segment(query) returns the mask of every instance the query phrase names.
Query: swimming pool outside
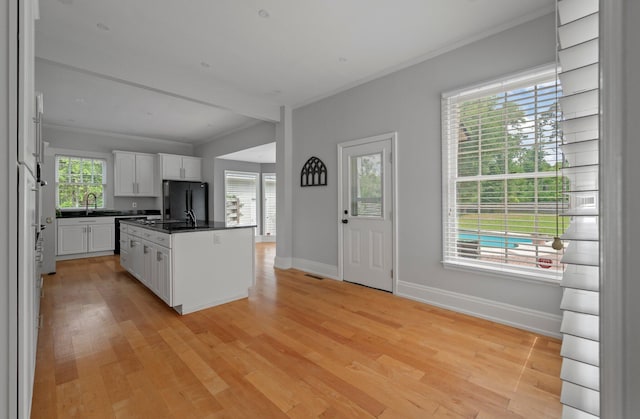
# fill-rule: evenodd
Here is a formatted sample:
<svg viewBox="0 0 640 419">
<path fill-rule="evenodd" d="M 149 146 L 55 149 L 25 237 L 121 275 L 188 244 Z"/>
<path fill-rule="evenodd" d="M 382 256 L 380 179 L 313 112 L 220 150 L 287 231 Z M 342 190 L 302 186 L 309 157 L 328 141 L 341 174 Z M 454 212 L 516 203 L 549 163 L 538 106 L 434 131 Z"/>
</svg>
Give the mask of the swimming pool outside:
<svg viewBox="0 0 640 419">
<path fill-rule="evenodd" d="M 460 233 L 458 236 L 458 240 L 465 241 L 478 241 L 481 247 L 509 248 L 514 249 L 520 244 L 532 244 L 533 242 L 532 238 L 520 237 L 510 237 L 487 235 L 482 235 L 467 233 Z"/>
</svg>

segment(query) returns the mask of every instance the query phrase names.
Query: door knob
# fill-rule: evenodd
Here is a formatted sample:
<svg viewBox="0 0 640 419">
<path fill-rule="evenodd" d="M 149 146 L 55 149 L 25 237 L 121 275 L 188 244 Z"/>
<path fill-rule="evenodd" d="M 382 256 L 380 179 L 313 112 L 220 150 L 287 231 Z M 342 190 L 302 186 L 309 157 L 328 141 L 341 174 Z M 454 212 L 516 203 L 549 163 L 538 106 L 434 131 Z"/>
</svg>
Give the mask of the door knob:
<svg viewBox="0 0 640 419">
<path fill-rule="evenodd" d="M 348 219 L 342 219 L 342 223 L 345 224 L 347 224 L 349 222 Z"/>
</svg>

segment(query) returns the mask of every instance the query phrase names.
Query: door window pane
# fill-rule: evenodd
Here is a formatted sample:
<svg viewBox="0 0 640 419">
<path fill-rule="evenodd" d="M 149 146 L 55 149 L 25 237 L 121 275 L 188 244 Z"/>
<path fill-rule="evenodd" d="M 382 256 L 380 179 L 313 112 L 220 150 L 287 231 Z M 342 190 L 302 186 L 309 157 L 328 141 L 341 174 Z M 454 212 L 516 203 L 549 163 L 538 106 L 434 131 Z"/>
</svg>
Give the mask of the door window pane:
<svg viewBox="0 0 640 419">
<path fill-rule="evenodd" d="M 351 216 L 356 217 L 360 216 L 367 217 L 382 217 L 383 206 L 382 204 L 383 184 L 382 153 L 376 153 L 367 155 L 351 157 L 350 172 L 351 186 L 350 190 L 351 212 Z"/>
</svg>

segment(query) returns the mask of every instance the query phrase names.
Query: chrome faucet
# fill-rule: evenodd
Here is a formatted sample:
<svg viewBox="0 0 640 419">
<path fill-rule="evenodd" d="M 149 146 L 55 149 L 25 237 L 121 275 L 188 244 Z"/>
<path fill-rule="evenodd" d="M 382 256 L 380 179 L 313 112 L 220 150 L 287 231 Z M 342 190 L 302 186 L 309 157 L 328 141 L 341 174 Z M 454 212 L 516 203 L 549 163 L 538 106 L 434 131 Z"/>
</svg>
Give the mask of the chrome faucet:
<svg viewBox="0 0 640 419">
<path fill-rule="evenodd" d="M 184 212 L 187 214 L 188 220 L 192 222 L 194 227 L 197 227 L 197 223 L 195 213 L 193 210 L 194 209 L 191 209 Z"/>
<path fill-rule="evenodd" d="M 88 193 L 85 198 L 85 215 L 88 215 L 89 213 L 89 197 L 92 196 L 93 196 L 94 200 L 94 210 L 97 210 L 97 197 L 95 193 Z"/>
</svg>

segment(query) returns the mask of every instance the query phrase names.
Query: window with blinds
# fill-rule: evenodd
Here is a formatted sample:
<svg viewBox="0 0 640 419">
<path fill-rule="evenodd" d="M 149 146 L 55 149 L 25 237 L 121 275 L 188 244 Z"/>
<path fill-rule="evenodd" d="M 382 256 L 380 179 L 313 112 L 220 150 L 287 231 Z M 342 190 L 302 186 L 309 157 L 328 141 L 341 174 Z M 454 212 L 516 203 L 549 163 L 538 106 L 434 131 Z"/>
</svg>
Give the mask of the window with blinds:
<svg viewBox="0 0 640 419">
<path fill-rule="evenodd" d="M 263 173 L 262 175 L 263 183 L 263 203 L 264 201 L 263 210 L 263 235 L 274 236 L 276 235 L 276 175 Z"/>
<path fill-rule="evenodd" d="M 568 187 L 565 191 L 569 201 L 565 215 L 570 218 L 568 227 L 562 237 L 566 248 L 562 261 L 567 267 L 562 280 L 563 294 L 561 305 L 563 311 L 561 329 L 563 336 L 561 351 L 563 359 L 561 371 L 562 384 L 561 399 L 563 405 L 563 418 L 598 418 L 600 413 L 600 383 L 599 364 L 600 360 L 599 293 L 600 278 L 599 263 L 599 114 L 599 0 L 562 0 L 557 2 L 557 13 L 558 65 L 561 70 L 559 77 L 563 88 L 564 96 L 560 101 L 562 138 L 562 147 L 565 157 L 563 176 L 568 179 Z"/>
<path fill-rule="evenodd" d="M 259 173 L 225 171 L 225 200 L 226 226 L 233 226 L 257 225 L 257 208 L 259 180 Z"/>
<path fill-rule="evenodd" d="M 567 181 L 559 172 L 563 159 L 558 139 L 557 106 L 561 91 L 558 87 L 555 66 L 548 66 L 491 83 L 443 95 L 443 234 L 443 261 L 446 265 L 495 271 L 507 274 L 554 280 L 559 280 L 564 266 L 560 262 L 561 253 L 551 247 L 554 238 L 563 232 L 567 219 L 558 215 L 567 204 L 563 191 Z"/>
</svg>

